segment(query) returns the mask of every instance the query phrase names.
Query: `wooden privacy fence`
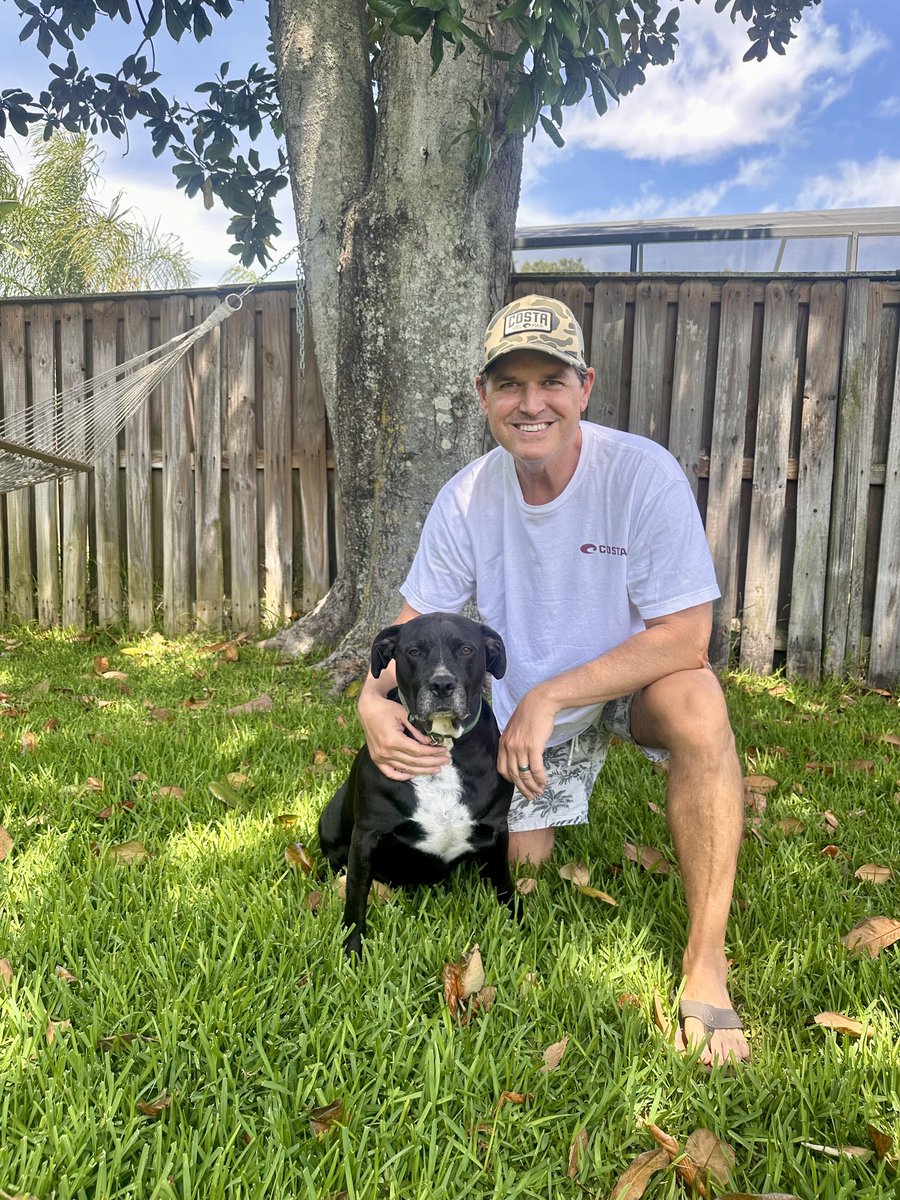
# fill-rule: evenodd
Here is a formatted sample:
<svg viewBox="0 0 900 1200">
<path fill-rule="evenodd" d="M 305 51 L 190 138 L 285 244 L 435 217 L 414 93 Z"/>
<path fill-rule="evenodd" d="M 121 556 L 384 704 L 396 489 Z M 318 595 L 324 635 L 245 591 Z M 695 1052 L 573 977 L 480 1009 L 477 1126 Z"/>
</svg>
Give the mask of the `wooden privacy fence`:
<svg viewBox="0 0 900 1200">
<path fill-rule="evenodd" d="M 583 321 L 589 358 L 598 375 L 587 417 L 651 437 L 668 446 L 687 471 L 704 517 L 723 597 L 716 607 L 711 657 L 720 665 L 734 652 L 745 666 L 765 673 L 781 663 L 798 676 L 866 672 L 873 685 L 892 686 L 900 679 L 900 421 L 891 417 L 900 407 L 900 284 L 895 277 L 579 277 L 562 280 L 532 275 L 512 277 L 509 297 L 535 290 L 562 297 Z M 261 618 L 280 622 L 312 607 L 328 587 L 340 552 L 325 412 L 307 337 L 307 369 L 300 379 L 293 285 L 262 285 L 170 375 L 89 479 L 79 477 L 10 493 L 0 507 L 0 617 L 69 625 L 130 623 L 141 629 L 157 622 L 173 632 L 192 627 L 256 629 Z M 181 294 L 30 303 L 0 301 L 0 373 L 4 411 L 75 383 L 203 319 L 224 293 L 202 290 Z"/>
<path fill-rule="evenodd" d="M 314 367 L 299 377 L 294 286 L 273 284 L 257 288 L 224 323 L 205 336 L 166 378 L 92 473 L 9 493 L 0 511 L 5 552 L 0 557 L 0 618 L 37 619 L 42 626 L 128 623 L 142 630 L 160 622 L 168 633 L 198 627 L 219 630 L 226 619 L 237 629 L 257 630 L 261 620 L 280 623 L 312 607 L 326 592 L 334 571 L 334 504 L 329 505 L 328 436 L 324 406 Z M 0 371 L 4 410 L 81 383 L 84 378 L 130 358 L 203 320 L 227 293 L 205 290 L 186 293 L 31 303 L 0 302 Z"/>
</svg>

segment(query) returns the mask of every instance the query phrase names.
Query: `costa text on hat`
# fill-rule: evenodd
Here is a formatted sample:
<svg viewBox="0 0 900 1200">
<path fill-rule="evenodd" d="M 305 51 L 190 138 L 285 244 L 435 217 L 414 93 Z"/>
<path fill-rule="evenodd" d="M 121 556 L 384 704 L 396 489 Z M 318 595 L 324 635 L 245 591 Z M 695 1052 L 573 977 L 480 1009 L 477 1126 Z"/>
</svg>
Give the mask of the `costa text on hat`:
<svg viewBox="0 0 900 1200">
<path fill-rule="evenodd" d="M 563 303 L 553 298 L 537 295 L 529 295 L 515 300 L 499 311 L 490 321 L 485 336 L 485 348 L 481 372 L 499 357 L 517 350 L 528 349 L 548 354 L 574 367 L 585 368 L 583 333 L 571 310 Z"/>
</svg>

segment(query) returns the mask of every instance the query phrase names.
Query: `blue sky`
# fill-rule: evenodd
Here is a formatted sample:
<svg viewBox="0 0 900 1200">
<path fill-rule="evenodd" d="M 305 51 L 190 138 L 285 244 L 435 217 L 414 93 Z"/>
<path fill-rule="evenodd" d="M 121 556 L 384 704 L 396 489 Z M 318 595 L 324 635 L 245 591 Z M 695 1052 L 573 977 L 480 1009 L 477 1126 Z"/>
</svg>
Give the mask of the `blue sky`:
<svg viewBox="0 0 900 1200">
<path fill-rule="evenodd" d="M 527 145 L 518 223 L 522 226 L 731 213 L 900 205 L 900 2 L 896 0 L 828 0 L 805 14 L 786 57 L 770 55 L 764 63 L 741 63 L 747 44 L 745 28 L 714 12 L 714 0 L 681 0 L 681 43 L 675 64 L 652 72 L 647 82 L 601 120 L 589 102 L 565 115 L 566 148 L 558 150 L 542 132 Z M 180 235 L 194 256 L 200 283 L 216 283 L 233 260 L 228 254 L 227 217 L 218 206 L 210 211 L 176 193 L 166 160 L 153 160 L 142 130 L 135 130 L 127 157 L 121 143 L 104 139 L 104 173 L 110 198 L 118 192 L 149 219 Z M 234 73 L 265 57 L 266 31 L 263 0 L 245 0 L 205 43 L 175 45 L 160 37 L 157 58 L 170 90 L 187 100 L 193 82 L 211 77 L 222 60 L 230 60 Z M 36 51 L 17 42 L 20 14 L 12 0 L 0 0 L 0 88 L 15 85 L 37 90 L 46 82 L 46 66 Z M 133 49 L 133 29 L 103 20 L 79 53 L 82 62 L 102 71 L 113 54 Z M 287 230 L 278 247 L 285 250 L 293 237 L 287 194 L 280 210 Z"/>
</svg>

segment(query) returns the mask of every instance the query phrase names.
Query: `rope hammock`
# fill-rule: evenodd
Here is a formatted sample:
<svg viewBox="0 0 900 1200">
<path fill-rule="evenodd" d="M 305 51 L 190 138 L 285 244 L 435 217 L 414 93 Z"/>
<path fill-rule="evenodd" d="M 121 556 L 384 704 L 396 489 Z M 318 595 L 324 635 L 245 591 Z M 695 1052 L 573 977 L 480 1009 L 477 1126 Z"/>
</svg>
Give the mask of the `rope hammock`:
<svg viewBox="0 0 900 1200">
<path fill-rule="evenodd" d="M 267 271 L 263 277 L 237 294 L 230 294 L 198 325 L 175 336 L 165 343 L 27 408 L 0 419 L 0 494 L 43 481 L 89 471 L 104 449 L 111 445 L 160 382 L 189 351 L 196 342 L 241 308 L 245 296 L 297 251 L 296 245 Z M 297 327 L 302 323 L 302 270 L 298 259 L 297 288 Z"/>
</svg>

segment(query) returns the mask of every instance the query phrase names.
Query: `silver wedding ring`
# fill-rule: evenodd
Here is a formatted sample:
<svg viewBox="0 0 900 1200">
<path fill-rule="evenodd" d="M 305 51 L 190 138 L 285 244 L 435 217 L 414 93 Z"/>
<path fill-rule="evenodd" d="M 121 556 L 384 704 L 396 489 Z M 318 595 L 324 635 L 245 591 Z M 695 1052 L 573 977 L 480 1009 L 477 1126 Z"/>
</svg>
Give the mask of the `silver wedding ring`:
<svg viewBox="0 0 900 1200">
<path fill-rule="evenodd" d="M 519 765 L 518 769 L 519 769 L 520 773 L 530 772 L 531 770 L 530 766 L 527 764 L 523 765 Z"/>
</svg>

